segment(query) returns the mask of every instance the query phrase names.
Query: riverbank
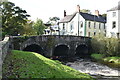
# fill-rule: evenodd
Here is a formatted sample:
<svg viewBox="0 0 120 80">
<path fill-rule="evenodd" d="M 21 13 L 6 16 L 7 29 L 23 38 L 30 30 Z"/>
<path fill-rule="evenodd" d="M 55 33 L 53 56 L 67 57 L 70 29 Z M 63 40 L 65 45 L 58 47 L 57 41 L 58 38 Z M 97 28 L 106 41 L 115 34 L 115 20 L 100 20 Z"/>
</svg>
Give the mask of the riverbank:
<svg viewBox="0 0 120 80">
<path fill-rule="evenodd" d="M 107 57 L 103 54 L 91 54 L 91 57 L 97 61 L 99 62 L 107 65 L 114 68 L 120 68 L 120 57 L 117 56 Z"/>
<path fill-rule="evenodd" d="M 51 60 L 39 54 L 32 52 L 28 52 L 13 50 L 12 53 L 7 55 L 3 65 L 3 78 L 66 78 L 66 80 L 70 78 L 72 79 L 73 78 L 77 78 L 81 80 L 95 80 L 89 75 L 84 73 L 80 73 L 80 72 L 72 68 L 65 65 L 61 64 L 62 63 L 56 60 Z"/>
</svg>

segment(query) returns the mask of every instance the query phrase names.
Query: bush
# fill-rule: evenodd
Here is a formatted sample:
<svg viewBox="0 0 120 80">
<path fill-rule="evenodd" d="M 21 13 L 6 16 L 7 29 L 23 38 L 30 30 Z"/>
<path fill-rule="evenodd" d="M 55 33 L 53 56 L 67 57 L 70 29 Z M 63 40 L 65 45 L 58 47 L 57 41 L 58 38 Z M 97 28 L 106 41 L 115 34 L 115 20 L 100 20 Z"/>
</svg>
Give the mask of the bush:
<svg viewBox="0 0 120 80">
<path fill-rule="evenodd" d="M 100 36 L 96 36 L 94 37 L 93 37 L 91 41 L 92 49 L 94 53 L 100 53 L 101 54 L 106 53 L 106 56 L 114 56 L 118 55 L 116 56 L 120 55 L 120 39 L 114 38 L 107 38 Z"/>
</svg>

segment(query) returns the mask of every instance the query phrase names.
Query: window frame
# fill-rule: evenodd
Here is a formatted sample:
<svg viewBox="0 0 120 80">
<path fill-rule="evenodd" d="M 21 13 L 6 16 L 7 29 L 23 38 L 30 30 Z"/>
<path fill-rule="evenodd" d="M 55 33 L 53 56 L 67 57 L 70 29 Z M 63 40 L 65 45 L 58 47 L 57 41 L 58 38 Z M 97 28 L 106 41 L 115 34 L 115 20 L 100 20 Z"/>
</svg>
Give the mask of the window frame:
<svg viewBox="0 0 120 80">
<path fill-rule="evenodd" d="M 116 17 L 116 12 L 113 12 L 112 15 L 114 17 Z"/>
<path fill-rule="evenodd" d="M 91 22 L 89 20 L 88 25 L 88 27 L 91 28 Z"/>
<path fill-rule="evenodd" d="M 112 29 L 116 28 L 116 21 L 113 21 L 112 24 Z"/>
</svg>

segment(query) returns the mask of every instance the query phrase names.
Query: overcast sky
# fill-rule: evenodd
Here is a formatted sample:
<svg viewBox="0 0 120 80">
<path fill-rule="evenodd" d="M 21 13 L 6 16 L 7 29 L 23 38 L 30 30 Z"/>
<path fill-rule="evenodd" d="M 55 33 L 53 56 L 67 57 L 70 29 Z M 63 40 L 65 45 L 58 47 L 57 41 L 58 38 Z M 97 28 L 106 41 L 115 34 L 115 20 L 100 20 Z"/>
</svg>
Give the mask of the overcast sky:
<svg viewBox="0 0 120 80">
<path fill-rule="evenodd" d="M 81 9 L 88 9 L 92 11 L 90 12 L 94 12 L 95 10 L 99 10 L 101 14 L 104 13 L 106 13 L 107 10 L 115 6 L 117 6 L 119 0 L 8 0 L 10 1 L 14 3 L 15 3 L 16 6 L 18 6 L 23 9 L 26 10 L 29 15 L 31 15 L 31 19 L 30 17 L 31 20 L 36 20 L 36 18 L 40 18 L 41 19 L 45 22 L 49 20 L 49 17 L 53 17 L 56 16 L 62 18 L 63 18 L 63 13 L 65 9 L 66 11 L 66 12 L 68 15 L 74 13 L 76 11 L 76 7 L 79 3 Z"/>
</svg>

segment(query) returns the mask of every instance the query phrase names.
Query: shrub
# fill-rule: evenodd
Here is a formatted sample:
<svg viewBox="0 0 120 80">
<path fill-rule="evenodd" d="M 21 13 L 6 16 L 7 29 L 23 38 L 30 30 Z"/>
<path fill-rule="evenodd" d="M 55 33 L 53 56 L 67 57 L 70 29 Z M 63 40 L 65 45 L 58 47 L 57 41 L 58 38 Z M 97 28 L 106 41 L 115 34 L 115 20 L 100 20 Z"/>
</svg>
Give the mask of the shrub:
<svg viewBox="0 0 120 80">
<path fill-rule="evenodd" d="M 101 54 L 106 53 L 106 56 L 113 56 L 120 55 L 120 39 L 114 38 L 106 38 L 102 36 L 96 36 L 92 38 L 91 42 L 93 53 L 100 53 Z"/>
</svg>

